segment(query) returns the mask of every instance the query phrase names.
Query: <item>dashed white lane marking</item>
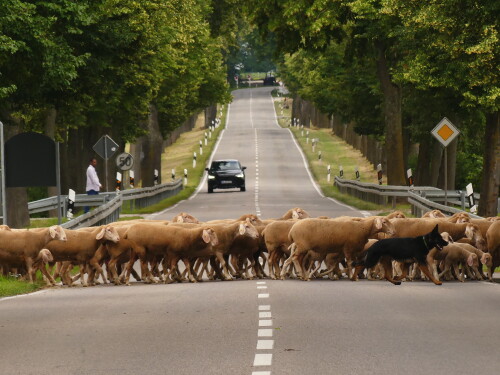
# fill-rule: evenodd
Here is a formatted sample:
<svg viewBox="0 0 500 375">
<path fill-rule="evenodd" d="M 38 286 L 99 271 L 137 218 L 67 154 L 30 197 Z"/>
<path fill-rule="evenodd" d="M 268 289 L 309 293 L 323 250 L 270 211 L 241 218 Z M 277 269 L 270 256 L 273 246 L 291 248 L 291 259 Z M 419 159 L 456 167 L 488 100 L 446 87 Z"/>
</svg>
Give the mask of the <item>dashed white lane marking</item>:
<svg viewBox="0 0 500 375">
<path fill-rule="evenodd" d="M 271 313 L 271 305 L 258 304 L 259 316 L 258 340 L 256 347 L 257 352 L 254 358 L 253 367 L 258 367 L 271 366 L 273 354 L 268 352 L 274 349 L 274 339 L 265 339 L 273 337 L 273 330 L 268 328 L 259 328 L 262 327 L 270 327 L 273 325 Z M 257 290 L 267 288 L 266 281 L 257 281 Z M 271 371 L 253 371 L 251 375 L 271 375 Z M 257 298 L 268 298 L 270 294 L 264 294 L 260 293 Z M 269 351 L 263 353 L 261 351 Z"/>
<path fill-rule="evenodd" d="M 268 327 L 272 326 L 272 320 L 270 319 L 266 319 L 264 320 L 259 320 L 259 327 Z"/>
<path fill-rule="evenodd" d="M 274 346 L 274 340 L 258 340 L 256 349 L 259 350 L 272 350 Z"/>
<path fill-rule="evenodd" d="M 254 361 L 253 366 L 270 366 L 272 363 L 272 354 L 256 354 L 255 357 Z"/>
<path fill-rule="evenodd" d="M 272 337 L 273 335 L 273 330 L 271 329 L 259 329 L 258 332 L 258 337 Z"/>
</svg>

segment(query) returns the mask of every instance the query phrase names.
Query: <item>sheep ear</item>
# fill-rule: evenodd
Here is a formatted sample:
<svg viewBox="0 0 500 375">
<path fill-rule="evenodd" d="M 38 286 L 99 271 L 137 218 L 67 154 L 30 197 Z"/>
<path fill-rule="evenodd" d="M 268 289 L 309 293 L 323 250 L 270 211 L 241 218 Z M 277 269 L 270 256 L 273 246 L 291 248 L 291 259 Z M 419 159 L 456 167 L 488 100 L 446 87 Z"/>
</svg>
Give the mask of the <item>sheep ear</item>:
<svg viewBox="0 0 500 375">
<path fill-rule="evenodd" d="M 105 232 L 105 228 L 101 228 L 103 229 L 96 235 L 96 239 L 99 240 L 101 240 L 104 236 Z"/>
<path fill-rule="evenodd" d="M 182 223 L 186 222 L 185 221 L 184 214 L 182 214 L 177 217 L 177 222 Z"/>
<path fill-rule="evenodd" d="M 207 230 L 203 230 L 202 237 L 203 241 L 206 243 L 210 243 L 211 241 L 210 234 Z"/>
<path fill-rule="evenodd" d="M 471 268 L 473 265 L 473 257 L 471 253 L 467 259 L 467 263 Z"/>
<path fill-rule="evenodd" d="M 382 230 L 383 223 L 381 218 L 376 218 L 375 221 L 375 228 L 380 230 L 381 228 Z"/>
<path fill-rule="evenodd" d="M 239 227 L 239 233 L 240 235 L 244 235 L 246 231 L 246 228 L 244 224 L 240 224 Z"/>
<path fill-rule="evenodd" d="M 486 253 L 482 253 L 484 254 L 482 255 L 480 260 L 482 265 L 486 264 L 487 260 L 486 259 Z"/>
<path fill-rule="evenodd" d="M 49 227 L 49 234 L 51 238 L 55 238 L 57 234 L 57 228 L 56 226 L 53 226 Z"/>
<path fill-rule="evenodd" d="M 292 218 L 295 219 L 299 219 L 300 217 L 298 212 L 296 211 L 298 210 L 293 210 L 292 213 Z"/>
</svg>

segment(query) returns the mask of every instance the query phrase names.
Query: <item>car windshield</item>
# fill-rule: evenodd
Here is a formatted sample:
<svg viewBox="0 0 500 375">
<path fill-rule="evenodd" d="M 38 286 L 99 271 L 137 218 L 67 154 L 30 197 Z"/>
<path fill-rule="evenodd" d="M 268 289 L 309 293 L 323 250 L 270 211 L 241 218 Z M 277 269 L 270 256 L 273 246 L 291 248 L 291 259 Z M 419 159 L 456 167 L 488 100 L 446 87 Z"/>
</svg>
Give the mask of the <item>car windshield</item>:
<svg viewBox="0 0 500 375">
<path fill-rule="evenodd" d="M 211 169 L 215 171 L 233 170 L 237 170 L 241 169 L 239 163 L 236 161 L 214 161 L 213 163 L 212 161 Z"/>
</svg>

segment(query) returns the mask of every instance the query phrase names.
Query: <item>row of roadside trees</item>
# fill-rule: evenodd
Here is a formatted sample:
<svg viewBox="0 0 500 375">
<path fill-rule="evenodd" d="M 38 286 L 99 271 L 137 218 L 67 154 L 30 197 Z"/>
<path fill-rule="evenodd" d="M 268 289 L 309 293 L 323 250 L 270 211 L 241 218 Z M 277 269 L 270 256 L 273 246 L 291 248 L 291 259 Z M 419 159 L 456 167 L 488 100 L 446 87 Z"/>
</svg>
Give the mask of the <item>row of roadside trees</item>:
<svg viewBox="0 0 500 375">
<path fill-rule="evenodd" d="M 439 172 L 442 167 L 442 149 L 432 138 L 430 131 L 445 116 L 461 129 L 462 134 L 459 141 L 449 146 L 449 173 L 455 181 L 455 170 L 462 181 L 467 179 L 479 188 L 481 195 L 479 214 L 486 216 L 496 215 L 500 181 L 500 72 L 498 65 L 500 58 L 498 19 L 500 4 L 496 1 L 466 1 L 444 0 L 431 1 L 405 0 L 285 0 L 278 2 L 252 0 L 248 11 L 263 36 L 271 35 L 277 45 L 276 56 L 280 63 L 280 72 L 292 93 L 312 102 L 324 113 L 332 115 L 335 121 L 354 124 L 358 134 L 368 134 L 383 140 L 386 154 L 388 184 L 405 185 L 405 171 L 409 164 L 407 156 L 412 144 L 420 144 L 415 174 L 416 180 L 420 185 L 437 185 Z"/>
<path fill-rule="evenodd" d="M 79 1 L 65 0 L 10 0 L 2 3 L 0 11 L 0 119 L 5 125 L 6 138 L 25 131 L 43 132 L 61 143 L 62 186 L 64 191 L 69 187 L 83 192 L 82 182 L 89 158 L 93 156 L 92 147 L 103 134 L 108 134 L 121 145 L 135 140 L 149 132 L 150 140 L 143 163 L 143 186 L 152 186 L 153 170 L 160 163 L 162 139 L 196 112 L 214 104 L 228 102 L 230 98 L 226 77 L 225 55 L 233 43 L 239 11 L 235 0 L 83 0 Z M 27 196 L 25 187 L 8 189 L 9 223 L 18 226 L 26 225 L 28 218 L 26 206 Z"/>
</svg>

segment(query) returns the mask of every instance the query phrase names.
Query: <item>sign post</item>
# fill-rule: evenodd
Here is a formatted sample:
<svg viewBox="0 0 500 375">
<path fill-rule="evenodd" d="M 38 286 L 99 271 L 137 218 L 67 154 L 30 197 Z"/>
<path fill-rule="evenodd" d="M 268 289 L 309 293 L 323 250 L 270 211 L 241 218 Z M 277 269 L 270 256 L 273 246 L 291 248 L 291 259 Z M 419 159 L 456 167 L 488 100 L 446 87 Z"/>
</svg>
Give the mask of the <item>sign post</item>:
<svg viewBox="0 0 500 375">
<path fill-rule="evenodd" d="M 108 190 L 108 159 L 113 156 L 116 151 L 118 150 L 119 146 L 116 142 L 111 139 L 108 135 L 104 135 L 99 139 L 93 147 L 93 149 L 99 156 L 105 160 L 105 186 L 107 192 Z"/>
<path fill-rule="evenodd" d="M 436 126 L 430 133 L 443 145 L 444 149 L 444 172 L 445 176 L 444 180 L 445 200 L 446 207 L 448 202 L 447 188 L 448 190 L 447 159 L 447 146 L 461 133 L 445 116 Z"/>
</svg>

